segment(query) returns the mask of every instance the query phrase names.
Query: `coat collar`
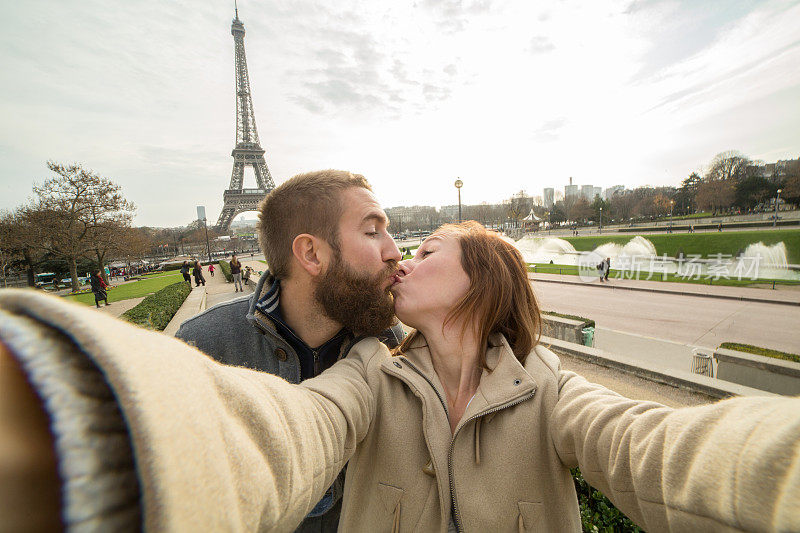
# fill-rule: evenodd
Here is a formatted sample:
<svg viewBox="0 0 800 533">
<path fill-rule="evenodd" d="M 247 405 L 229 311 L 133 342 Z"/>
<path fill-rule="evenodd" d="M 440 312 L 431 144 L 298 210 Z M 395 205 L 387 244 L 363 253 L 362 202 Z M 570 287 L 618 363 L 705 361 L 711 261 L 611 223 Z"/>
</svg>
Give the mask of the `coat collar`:
<svg viewBox="0 0 800 533">
<path fill-rule="evenodd" d="M 505 337 L 500 334 L 490 336 L 486 358 L 489 369 L 483 370 L 477 392 L 458 426 L 473 418 L 506 407 L 533 396 L 537 387 L 536 381 L 525 369 L 513 353 Z M 405 352 L 387 360 L 382 363 L 383 370 L 402 379 L 408 383 L 412 383 L 421 393 L 426 394 L 425 383 L 420 381 L 421 376 L 428 383 L 428 389 L 432 385 L 444 403 L 445 401 L 444 389 L 434 370 L 427 343 L 423 336 L 419 335 Z M 402 364 L 404 359 L 413 366 Z"/>
</svg>

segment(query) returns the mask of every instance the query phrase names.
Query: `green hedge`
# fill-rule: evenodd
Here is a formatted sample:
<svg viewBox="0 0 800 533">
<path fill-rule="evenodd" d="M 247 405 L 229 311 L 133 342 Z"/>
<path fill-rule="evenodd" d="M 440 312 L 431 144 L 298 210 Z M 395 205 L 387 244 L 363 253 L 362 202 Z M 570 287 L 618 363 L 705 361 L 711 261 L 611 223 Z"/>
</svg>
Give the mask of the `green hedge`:
<svg viewBox="0 0 800 533">
<path fill-rule="evenodd" d="M 227 282 L 232 282 L 233 280 L 232 276 L 229 262 L 225 260 L 218 260 L 218 264 Z"/>
<path fill-rule="evenodd" d="M 122 319 L 146 328 L 160 331 L 164 330 L 172 318 L 181 306 L 191 291 L 191 284 L 183 281 L 167 286 L 146 298 L 136 306 L 121 315 Z"/>
<path fill-rule="evenodd" d="M 643 533 L 643 530 L 636 525 L 620 511 L 600 492 L 591 487 L 585 480 L 577 467 L 570 470 L 573 476 L 579 504 L 582 530 L 587 533 L 607 532 L 611 533 L 620 532 L 626 533 L 630 532 Z"/>
<path fill-rule="evenodd" d="M 719 345 L 719 348 L 728 349 L 753 354 L 780 359 L 800 363 L 800 355 L 791 353 L 783 352 L 776 350 L 754 346 L 753 345 L 727 342 L 725 342 Z"/>
</svg>

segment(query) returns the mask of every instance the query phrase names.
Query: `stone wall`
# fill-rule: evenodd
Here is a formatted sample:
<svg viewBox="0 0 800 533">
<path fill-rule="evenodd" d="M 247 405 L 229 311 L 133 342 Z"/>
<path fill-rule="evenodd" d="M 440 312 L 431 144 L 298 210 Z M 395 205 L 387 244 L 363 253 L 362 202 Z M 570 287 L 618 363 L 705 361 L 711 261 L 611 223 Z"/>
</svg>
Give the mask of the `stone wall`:
<svg viewBox="0 0 800 533">
<path fill-rule="evenodd" d="M 716 377 L 719 379 L 783 395 L 800 395 L 800 364 L 789 361 L 731 350 L 725 349 L 717 349 L 714 353 L 717 363 Z"/>
<path fill-rule="evenodd" d="M 546 336 L 577 344 L 584 345 L 583 332 L 583 328 L 586 327 L 587 322 L 563 318 L 551 315 L 542 314 L 543 324 L 542 334 Z"/>
</svg>

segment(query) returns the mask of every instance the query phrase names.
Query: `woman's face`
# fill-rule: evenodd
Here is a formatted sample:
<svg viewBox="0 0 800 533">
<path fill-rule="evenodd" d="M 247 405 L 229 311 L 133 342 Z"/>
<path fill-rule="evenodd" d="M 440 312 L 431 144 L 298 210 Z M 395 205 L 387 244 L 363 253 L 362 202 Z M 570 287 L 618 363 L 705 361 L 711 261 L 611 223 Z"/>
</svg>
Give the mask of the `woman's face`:
<svg viewBox="0 0 800 533">
<path fill-rule="evenodd" d="M 392 287 L 395 303 L 395 314 L 405 324 L 418 329 L 423 329 L 427 326 L 440 328 L 446 316 L 469 289 L 470 281 L 461 264 L 461 248 L 457 237 L 442 232 L 431 236 L 423 242 L 413 258 L 400 262 L 400 267 Z"/>
</svg>

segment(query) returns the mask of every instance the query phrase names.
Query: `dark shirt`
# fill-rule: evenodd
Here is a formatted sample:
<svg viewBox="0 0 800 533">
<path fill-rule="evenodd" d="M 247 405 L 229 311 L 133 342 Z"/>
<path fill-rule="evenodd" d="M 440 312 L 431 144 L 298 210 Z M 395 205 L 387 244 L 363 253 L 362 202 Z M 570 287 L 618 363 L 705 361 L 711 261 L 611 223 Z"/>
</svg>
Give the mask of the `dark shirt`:
<svg viewBox="0 0 800 533">
<path fill-rule="evenodd" d="M 300 361 L 301 381 L 317 376 L 332 365 L 338 360 L 342 344 L 347 337 L 347 331 L 343 328 L 333 337 L 318 347 L 312 348 L 296 335 L 292 329 L 284 322 L 279 308 L 268 315 L 274 322 L 278 331 L 297 353 Z"/>
<path fill-rule="evenodd" d="M 279 303 L 280 283 L 276 279 L 266 293 L 259 299 L 258 308 L 273 320 L 278 332 L 290 345 L 296 352 L 299 358 L 301 375 L 301 381 L 314 377 L 331 366 L 338 360 L 343 342 L 348 338 L 347 330 L 343 328 L 323 344 L 315 348 L 309 346 L 286 324 L 280 310 Z"/>
</svg>

